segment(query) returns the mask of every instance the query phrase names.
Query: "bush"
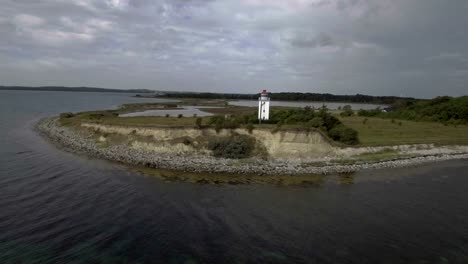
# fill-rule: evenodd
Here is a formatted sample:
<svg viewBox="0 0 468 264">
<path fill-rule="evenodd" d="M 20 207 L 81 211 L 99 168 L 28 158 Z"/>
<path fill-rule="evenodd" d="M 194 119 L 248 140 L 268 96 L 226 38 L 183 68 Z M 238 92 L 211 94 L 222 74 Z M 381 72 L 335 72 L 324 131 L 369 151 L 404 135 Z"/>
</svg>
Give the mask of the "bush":
<svg viewBox="0 0 468 264">
<path fill-rule="evenodd" d="M 225 119 L 223 124 L 223 128 L 230 129 L 234 129 L 239 128 L 240 124 L 240 122 L 236 119 Z"/>
<path fill-rule="evenodd" d="M 252 123 L 248 123 L 246 127 L 247 131 L 248 129 L 249 134 L 252 134 L 254 127 Z"/>
<path fill-rule="evenodd" d="M 208 122 L 209 125 L 211 125 L 219 123 L 224 123 L 224 117 L 216 115 L 211 117 L 210 118 Z"/>
<path fill-rule="evenodd" d="M 208 143 L 208 149 L 213 151 L 213 156 L 218 157 L 236 159 L 245 158 L 249 157 L 252 153 L 254 149 L 255 145 L 255 139 L 249 136 L 245 135 L 232 135 L 234 136 L 220 138 L 216 138 L 212 140 Z"/>
<path fill-rule="evenodd" d="M 215 129 L 216 133 L 218 133 L 223 129 L 223 125 L 220 123 L 216 123 L 215 125 Z"/>
<path fill-rule="evenodd" d="M 196 127 L 198 128 L 202 128 L 202 118 L 200 117 L 198 117 L 195 122 Z"/>
<path fill-rule="evenodd" d="M 168 114 L 166 114 L 165 117 L 168 118 L 171 116 Z"/>
<path fill-rule="evenodd" d="M 215 128 L 218 133 L 222 128 L 228 129 L 234 129 L 238 128 L 243 121 L 244 118 L 230 118 L 226 119 L 225 117 L 221 116 L 213 116 L 209 119 L 208 124 L 211 125 L 215 125 Z"/>
<path fill-rule="evenodd" d="M 328 134 L 333 140 L 341 142 L 345 144 L 354 145 L 359 143 L 358 137 L 358 133 L 354 129 L 346 127 L 344 125 L 340 125 L 331 129 Z"/>
<path fill-rule="evenodd" d="M 176 117 L 181 118 L 183 117 L 183 114 L 177 114 L 179 115 Z"/>
<path fill-rule="evenodd" d="M 341 125 L 341 121 L 340 121 L 335 117 L 331 115 L 327 115 L 323 117 L 323 126 L 327 129 L 325 130 L 329 131 L 336 126 Z"/>
<path fill-rule="evenodd" d="M 80 116 L 93 120 L 99 120 L 106 117 L 117 117 L 118 115 L 118 113 L 110 111 L 94 111 L 92 112 L 88 112 L 80 113 Z"/>
<path fill-rule="evenodd" d="M 323 124 L 323 119 L 319 117 L 314 117 L 313 119 L 308 122 L 308 126 L 318 128 L 323 127 L 324 123 Z"/>
<path fill-rule="evenodd" d="M 224 117 L 220 116 L 211 116 L 208 122 L 209 125 L 215 125 L 215 129 L 218 134 L 224 126 Z"/>
<path fill-rule="evenodd" d="M 361 109 L 358 111 L 358 115 L 360 116 L 369 117 L 374 117 L 379 115 L 383 112 L 382 111 L 378 106 L 376 109 L 368 110 Z"/>
<path fill-rule="evenodd" d="M 354 111 L 352 109 L 350 105 L 347 105 L 343 106 L 342 110 L 343 110 L 340 114 L 340 116 L 345 117 L 353 116 L 354 115 Z"/>
<path fill-rule="evenodd" d="M 62 113 L 60 114 L 60 118 L 71 118 L 75 116 L 74 114 L 70 112 L 65 112 L 67 113 Z"/>
<path fill-rule="evenodd" d="M 177 104 L 173 103 L 167 103 L 162 106 L 165 108 L 176 108 L 179 106 Z"/>
</svg>

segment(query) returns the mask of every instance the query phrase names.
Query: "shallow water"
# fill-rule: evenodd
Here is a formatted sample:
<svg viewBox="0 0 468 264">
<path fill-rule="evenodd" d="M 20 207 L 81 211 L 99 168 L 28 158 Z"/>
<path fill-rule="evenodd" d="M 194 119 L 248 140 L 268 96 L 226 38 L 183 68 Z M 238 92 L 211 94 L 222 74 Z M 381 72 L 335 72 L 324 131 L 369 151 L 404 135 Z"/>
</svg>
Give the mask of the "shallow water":
<svg viewBox="0 0 468 264">
<path fill-rule="evenodd" d="M 187 106 L 183 105 L 181 109 L 161 109 L 149 110 L 124 114 L 118 116 L 125 117 L 150 116 L 164 116 L 168 115 L 172 117 L 176 117 L 180 115 L 184 116 L 185 117 L 190 117 L 197 116 L 199 117 L 212 116 L 213 114 L 203 111 L 200 110 L 201 107 L 193 106 Z M 205 106 L 201 108 L 215 108 L 213 107 L 207 107 Z"/>
<path fill-rule="evenodd" d="M 121 165 L 69 153 L 59 150 L 32 131 L 32 126 L 39 118 L 64 112 L 108 108 L 131 102 L 151 102 L 156 100 L 133 98 L 128 94 L 0 91 L 0 263 L 468 263 L 468 161 L 458 160 L 402 169 L 365 171 L 351 175 L 327 175 L 320 184 L 296 186 L 256 185 L 209 185 L 162 181 L 157 178 L 138 174 Z"/>
</svg>

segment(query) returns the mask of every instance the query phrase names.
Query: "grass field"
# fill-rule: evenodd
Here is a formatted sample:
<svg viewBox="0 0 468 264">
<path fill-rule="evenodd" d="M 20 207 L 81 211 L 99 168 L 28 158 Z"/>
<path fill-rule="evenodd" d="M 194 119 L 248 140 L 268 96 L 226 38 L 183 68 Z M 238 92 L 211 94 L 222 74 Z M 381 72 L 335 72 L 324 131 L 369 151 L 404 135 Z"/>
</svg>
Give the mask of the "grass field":
<svg viewBox="0 0 468 264">
<path fill-rule="evenodd" d="M 440 123 L 430 122 L 419 122 L 399 120 L 392 121 L 391 119 L 373 118 L 367 118 L 367 122 L 364 122 L 365 117 L 352 116 L 354 117 L 338 117 L 344 124 L 358 131 L 361 145 L 373 146 L 384 145 L 415 144 L 419 144 L 432 143 L 440 145 L 468 144 L 468 126 L 446 126 Z"/>
</svg>

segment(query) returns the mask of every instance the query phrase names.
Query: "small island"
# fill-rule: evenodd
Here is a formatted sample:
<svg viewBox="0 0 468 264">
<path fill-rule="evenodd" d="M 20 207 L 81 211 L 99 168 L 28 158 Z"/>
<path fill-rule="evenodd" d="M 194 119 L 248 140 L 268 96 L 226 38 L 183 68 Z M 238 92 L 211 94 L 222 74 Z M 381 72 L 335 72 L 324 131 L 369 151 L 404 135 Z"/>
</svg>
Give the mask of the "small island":
<svg viewBox="0 0 468 264">
<path fill-rule="evenodd" d="M 330 110 L 325 105 L 319 108 L 305 107 L 268 107 L 268 116 L 261 115 L 265 107 L 260 97 L 259 107 L 236 106 L 223 99 L 181 98 L 175 103 L 150 103 L 126 104 L 114 110 L 93 111 L 76 113 L 63 113 L 58 117 L 44 118 L 36 125 L 38 131 L 67 150 L 145 168 L 182 171 L 194 173 L 258 175 L 272 176 L 277 175 L 301 175 L 341 173 L 348 173 L 364 169 L 398 167 L 407 166 L 443 160 L 468 158 L 468 96 L 455 98 L 442 96 L 431 100 L 398 100 L 385 109 L 355 110 L 348 105 Z M 191 116 L 180 110 L 192 109 Z"/>
</svg>

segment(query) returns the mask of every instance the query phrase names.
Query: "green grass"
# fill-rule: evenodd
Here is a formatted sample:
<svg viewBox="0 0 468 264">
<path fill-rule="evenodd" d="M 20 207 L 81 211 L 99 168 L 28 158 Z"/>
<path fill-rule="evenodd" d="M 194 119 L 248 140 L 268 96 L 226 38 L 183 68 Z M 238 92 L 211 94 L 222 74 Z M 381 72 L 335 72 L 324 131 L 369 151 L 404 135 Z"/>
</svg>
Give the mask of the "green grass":
<svg viewBox="0 0 468 264">
<path fill-rule="evenodd" d="M 375 118 L 368 117 L 367 122 L 363 123 L 366 117 L 360 117 L 356 116 L 350 117 L 341 117 L 337 116 L 345 125 L 358 131 L 361 145 L 370 146 L 409 144 L 428 144 L 433 143 L 439 145 L 468 144 L 468 126 L 464 125 L 454 126 L 446 126 L 440 123 L 432 122 L 421 122 L 397 120 L 393 122 L 389 119 Z"/>
</svg>

